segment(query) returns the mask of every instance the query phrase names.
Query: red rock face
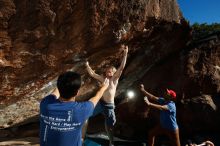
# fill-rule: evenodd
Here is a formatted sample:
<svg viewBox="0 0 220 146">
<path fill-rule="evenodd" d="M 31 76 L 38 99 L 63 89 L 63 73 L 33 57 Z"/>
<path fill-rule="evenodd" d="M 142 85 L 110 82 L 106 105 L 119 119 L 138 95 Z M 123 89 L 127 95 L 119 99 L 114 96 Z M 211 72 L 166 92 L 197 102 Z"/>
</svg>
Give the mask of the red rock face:
<svg viewBox="0 0 220 146">
<path fill-rule="evenodd" d="M 146 24 L 151 22 L 149 17 L 157 18 L 163 20 L 179 22 L 181 17 L 177 6 L 175 8 L 176 2 L 170 3 L 161 3 L 154 1 L 144 2 L 146 1 L 117 1 L 109 0 L 105 2 L 101 1 L 87 1 L 89 0 L 79 1 L 75 0 L 69 1 L 53 1 L 47 0 L 19 1 L 3 0 L 1 3 L 0 13 L 1 11 L 1 36 L 1 53 L 0 57 L 1 77 L 1 82 L 0 99 L 2 103 L 11 103 L 18 100 L 33 90 L 38 89 L 55 77 L 61 72 L 76 66 L 81 62 L 88 58 L 92 63 L 103 65 L 119 59 L 119 51 L 116 46 L 118 42 L 116 37 L 120 35 L 121 41 L 128 41 L 141 34 L 144 29 Z M 118 33 L 125 28 L 128 33 Z M 108 57 L 109 62 L 102 62 Z M 169 4 L 170 8 L 166 9 L 165 8 Z"/>
<path fill-rule="evenodd" d="M 219 64 L 219 50 L 217 46 L 214 52 L 208 53 L 202 62 L 205 67 L 201 68 L 200 61 L 196 55 L 206 53 L 206 50 L 197 49 L 193 49 L 184 53 L 186 43 L 190 38 L 190 30 L 188 24 L 183 20 L 176 1 L 142 0 L 138 1 L 134 0 L 126 0 L 122 1 L 114 0 L 100 0 L 96 1 L 90 0 L 21 0 L 4 0 L 0 2 L 0 78 L 1 82 L 0 87 L 0 101 L 1 105 L 0 124 L 1 128 L 6 128 L 38 114 L 38 108 L 40 100 L 54 88 L 56 78 L 60 73 L 70 69 L 82 73 L 84 84 L 80 91 L 80 95 L 77 100 L 84 100 L 90 98 L 97 88 L 97 82 L 89 77 L 84 65 L 85 61 L 88 60 L 97 73 L 101 74 L 104 67 L 110 64 L 118 67 L 120 63 L 123 51 L 119 49 L 119 44 L 124 43 L 129 46 L 129 52 L 127 64 L 120 81 L 117 93 L 117 101 L 118 106 L 116 110 L 118 119 L 116 134 L 126 137 L 134 137 L 138 133 L 143 136 L 155 120 L 156 115 L 154 111 L 148 115 L 140 93 L 136 100 L 123 103 L 121 99 L 125 97 L 125 91 L 130 88 L 134 88 L 137 90 L 138 83 L 144 83 L 147 89 L 157 95 L 161 95 L 165 87 L 169 87 L 177 90 L 180 113 L 185 112 L 184 107 L 180 101 L 184 98 L 189 98 L 200 96 L 200 91 L 205 91 L 204 93 L 212 97 L 219 92 L 218 74 L 214 72 Z M 180 122 L 185 122 L 187 118 L 180 115 Z M 208 75 L 208 81 L 204 77 L 204 82 L 200 80 L 204 75 Z M 209 83 L 212 85 L 206 87 L 204 83 Z M 210 66 L 205 66 L 208 61 Z M 89 128 L 90 132 L 96 131 Z M 207 69 L 214 65 L 211 70 Z M 204 87 L 200 90 L 202 84 Z M 193 115 L 191 120 L 194 121 Z M 123 130 L 127 128 L 127 132 Z"/>
</svg>

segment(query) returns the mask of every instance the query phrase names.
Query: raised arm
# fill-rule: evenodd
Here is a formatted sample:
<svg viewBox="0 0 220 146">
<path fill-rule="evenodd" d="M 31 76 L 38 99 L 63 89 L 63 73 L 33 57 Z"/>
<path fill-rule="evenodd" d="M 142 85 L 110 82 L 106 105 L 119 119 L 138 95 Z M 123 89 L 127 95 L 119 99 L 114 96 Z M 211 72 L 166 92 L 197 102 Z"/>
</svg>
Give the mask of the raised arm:
<svg viewBox="0 0 220 146">
<path fill-rule="evenodd" d="M 105 81 L 103 80 L 105 79 L 101 76 L 95 73 L 94 70 L 93 71 L 89 65 L 88 60 L 86 63 L 86 68 L 91 77 L 92 77 L 100 81 L 101 82 Z"/>
<path fill-rule="evenodd" d="M 128 46 L 124 46 L 123 44 L 124 49 L 123 52 L 124 50 L 123 54 L 124 53 L 122 61 L 120 66 L 117 70 L 113 77 L 115 80 L 120 78 L 121 75 L 124 68 L 126 64 L 128 51 Z"/>
<path fill-rule="evenodd" d="M 108 87 L 109 83 L 109 79 L 106 78 L 103 83 L 101 87 L 94 97 L 93 97 L 88 101 L 90 101 L 94 104 L 94 108 L 98 102 L 101 98 L 104 92 Z"/>
<path fill-rule="evenodd" d="M 148 106 L 158 110 L 169 110 L 167 105 L 160 105 L 149 102 L 148 98 L 146 98 L 144 99 L 146 103 Z"/>
<path fill-rule="evenodd" d="M 52 94 L 55 95 L 57 99 L 60 97 L 60 94 L 57 87 L 52 91 L 51 95 Z"/>
<path fill-rule="evenodd" d="M 151 100 L 158 101 L 159 97 L 155 96 L 150 93 L 146 91 L 143 84 L 140 85 L 140 89 L 144 94 L 144 95 L 151 99 Z"/>
<path fill-rule="evenodd" d="M 214 144 L 210 141 L 206 141 L 202 143 L 195 146 L 214 146 Z"/>
</svg>

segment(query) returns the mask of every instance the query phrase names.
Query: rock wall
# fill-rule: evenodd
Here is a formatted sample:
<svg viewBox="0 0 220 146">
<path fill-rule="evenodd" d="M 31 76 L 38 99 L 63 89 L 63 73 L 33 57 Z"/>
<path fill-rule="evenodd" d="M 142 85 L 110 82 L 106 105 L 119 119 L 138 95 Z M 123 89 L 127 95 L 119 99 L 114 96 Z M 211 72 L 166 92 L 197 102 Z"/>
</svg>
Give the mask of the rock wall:
<svg viewBox="0 0 220 146">
<path fill-rule="evenodd" d="M 186 132 L 189 132 L 188 122 L 196 123 L 196 114 L 200 112 L 200 108 L 205 106 L 204 111 L 207 111 L 206 108 L 210 109 L 213 115 L 207 114 L 205 118 L 216 118 L 216 113 L 220 113 L 214 110 L 219 104 L 216 96 L 219 92 L 218 65 L 219 67 L 219 50 L 217 45 L 210 48 L 204 47 L 200 48 L 186 47 L 187 42 L 191 39 L 190 28 L 182 16 L 177 3 L 175 0 L 142 0 L 138 1 L 132 0 L 108 0 L 104 1 L 100 0 L 65 0 L 61 1 L 57 0 L 25 0 L 21 1 L 17 0 L 1 0 L 0 5 L 0 78 L 1 82 L 0 87 L 0 128 L 12 127 L 34 116 L 38 115 L 38 108 L 40 100 L 53 89 L 56 83 L 56 77 L 62 72 L 69 70 L 77 71 L 83 75 L 84 84 L 80 91 L 80 95 L 77 100 L 83 100 L 87 99 L 94 93 L 98 86 L 97 82 L 89 77 L 84 65 L 85 61 L 88 60 L 97 73 L 102 73 L 104 67 L 110 64 L 119 66 L 122 55 L 119 45 L 123 42 L 129 46 L 128 62 L 119 83 L 116 102 L 118 106 L 116 110 L 118 119 L 116 131 L 116 135 L 129 138 L 134 137 L 143 137 L 156 120 L 156 111 L 149 112 L 150 117 L 142 99 L 142 95 L 138 91 L 137 87 L 139 83 L 144 83 L 147 89 L 156 95 L 160 95 L 166 87 L 172 88 L 176 90 L 178 94 L 178 117 L 180 124 Z M 126 91 L 133 87 L 137 93 L 137 98 L 132 101 L 124 100 Z M 10 128 L 8 129 L 3 129 L 6 135 L 16 135 Z M 90 127 L 88 132 L 97 132 L 97 130 Z M 200 124 L 197 129 L 203 130 L 204 125 Z M 198 105 L 195 111 L 190 105 Z M 186 111 L 192 113 L 189 119 Z M 102 127 L 98 123 L 97 127 Z M 211 122 L 203 124 L 210 124 Z"/>
</svg>

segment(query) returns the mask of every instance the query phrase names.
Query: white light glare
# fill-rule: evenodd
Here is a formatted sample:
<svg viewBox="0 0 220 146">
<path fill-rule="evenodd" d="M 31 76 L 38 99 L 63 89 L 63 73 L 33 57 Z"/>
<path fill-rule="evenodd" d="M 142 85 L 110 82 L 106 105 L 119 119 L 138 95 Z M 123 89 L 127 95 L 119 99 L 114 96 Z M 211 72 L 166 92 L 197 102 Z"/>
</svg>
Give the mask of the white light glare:
<svg viewBox="0 0 220 146">
<path fill-rule="evenodd" d="M 130 99 L 134 98 L 135 94 L 133 91 L 128 91 L 127 94 L 128 98 Z"/>
<path fill-rule="evenodd" d="M 52 82 L 49 82 L 48 85 L 51 86 L 52 84 Z"/>
</svg>

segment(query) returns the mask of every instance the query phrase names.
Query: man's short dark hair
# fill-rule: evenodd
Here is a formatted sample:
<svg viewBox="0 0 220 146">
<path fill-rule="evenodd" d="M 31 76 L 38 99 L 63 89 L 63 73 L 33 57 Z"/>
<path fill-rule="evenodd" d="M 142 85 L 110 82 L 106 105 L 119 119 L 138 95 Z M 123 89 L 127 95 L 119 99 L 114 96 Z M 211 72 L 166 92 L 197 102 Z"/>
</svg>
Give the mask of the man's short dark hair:
<svg viewBox="0 0 220 146">
<path fill-rule="evenodd" d="M 66 72 L 62 74 L 58 77 L 57 84 L 58 89 L 61 97 L 65 99 L 70 99 L 72 97 L 77 95 L 78 91 L 81 86 L 81 78 L 80 74 L 73 72 L 70 71 Z"/>
</svg>

